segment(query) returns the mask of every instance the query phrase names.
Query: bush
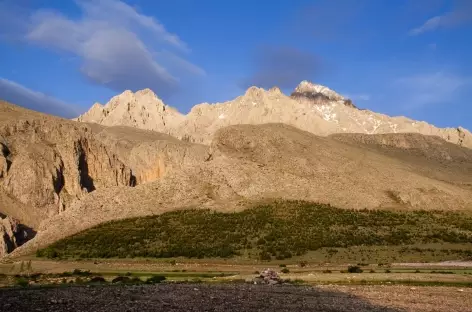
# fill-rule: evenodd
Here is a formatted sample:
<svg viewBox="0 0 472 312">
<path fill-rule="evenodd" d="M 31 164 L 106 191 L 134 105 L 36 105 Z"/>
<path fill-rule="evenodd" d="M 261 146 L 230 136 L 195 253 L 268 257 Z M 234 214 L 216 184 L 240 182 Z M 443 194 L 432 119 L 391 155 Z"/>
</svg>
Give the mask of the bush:
<svg viewBox="0 0 472 312">
<path fill-rule="evenodd" d="M 89 271 L 83 271 L 79 269 L 74 269 L 72 273 L 72 275 L 79 276 L 90 276 L 93 274 Z"/>
<path fill-rule="evenodd" d="M 140 284 L 144 282 L 138 277 L 134 277 L 130 279 L 129 283 L 134 284 Z"/>
<path fill-rule="evenodd" d="M 284 268 L 287 266 L 284 264 L 280 264 L 279 267 Z"/>
<path fill-rule="evenodd" d="M 20 278 L 16 278 L 15 283 L 17 286 L 26 287 L 29 285 L 29 281 L 26 279 L 22 277 L 18 277 Z"/>
<path fill-rule="evenodd" d="M 299 266 L 302 267 L 302 268 L 307 266 L 307 262 L 305 261 L 303 261 L 299 263 Z"/>
<path fill-rule="evenodd" d="M 287 268 L 283 268 L 281 271 L 281 272 L 286 274 L 290 272 L 291 271 Z"/>
<path fill-rule="evenodd" d="M 358 266 L 349 266 L 347 271 L 350 273 L 361 273 L 364 271 Z"/>
<path fill-rule="evenodd" d="M 385 273 L 391 273 L 391 270 L 387 269 L 386 271 L 385 269 Z"/>
<path fill-rule="evenodd" d="M 146 280 L 146 284 L 157 284 L 162 282 L 166 280 L 166 277 L 161 275 L 155 275 L 151 277 L 150 277 Z"/>
<path fill-rule="evenodd" d="M 129 283 L 131 279 L 129 277 L 123 276 L 119 276 L 115 278 L 112 281 L 112 283 Z"/>
<path fill-rule="evenodd" d="M 75 283 L 78 284 L 83 284 L 84 282 L 84 280 L 82 278 L 78 277 L 75 279 Z"/>
<path fill-rule="evenodd" d="M 98 276 L 96 276 L 92 278 L 89 281 L 89 283 L 97 283 L 99 284 L 108 282 L 104 279 L 105 278 Z"/>
<path fill-rule="evenodd" d="M 261 273 L 258 271 L 254 271 L 253 274 L 259 275 Z"/>
<path fill-rule="evenodd" d="M 376 273 L 376 271 L 372 269 L 368 272 L 372 273 Z"/>
<path fill-rule="evenodd" d="M 332 273 L 332 271 L 328 269 L 321 271 L 324 273 Z"/>
</svg>

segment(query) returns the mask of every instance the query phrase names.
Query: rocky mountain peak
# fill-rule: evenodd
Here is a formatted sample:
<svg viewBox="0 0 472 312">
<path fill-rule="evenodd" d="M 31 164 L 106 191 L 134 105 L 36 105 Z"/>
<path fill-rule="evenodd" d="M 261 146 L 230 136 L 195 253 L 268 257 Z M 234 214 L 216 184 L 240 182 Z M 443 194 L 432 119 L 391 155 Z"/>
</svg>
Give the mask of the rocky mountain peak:
<svg viewBox="0 0 472 312">
<path fill-rule="evenodd" d="M 304 80 L 299 84 L 291 95 L 291 97 L 297 100 L 309 100 L 316 104 L 330 104 L 339 102 L 349 107 L 357 108 L 350 99 L 348 99 L 329 88 L 325 86 L 319 84 L 315 84 L 311 82 Z"/>
<path fill-rule="evenodd" d="M 346 100 L 343 96 L 339 94 L 327 87 L 322 85 L 313 83 L 306 80 L 304 80 L 297 86 L 294 92 L 295 93 L 305 94 L 314 96 L 315 95 L 321 95 L 332 101 L 337 101 Z"/>
</svg>

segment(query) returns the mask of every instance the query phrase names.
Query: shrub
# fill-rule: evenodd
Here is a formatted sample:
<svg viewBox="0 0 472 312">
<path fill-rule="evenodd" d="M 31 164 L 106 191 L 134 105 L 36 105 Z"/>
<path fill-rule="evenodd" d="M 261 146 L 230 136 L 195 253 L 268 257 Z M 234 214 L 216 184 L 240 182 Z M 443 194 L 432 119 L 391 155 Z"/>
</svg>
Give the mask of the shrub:
<svg viewBox="0 0 472 312">
<path fill-rule="evenodd" d="M 166 277 L 161 275 L 155 275 L 151 277 L 150 277 L 146 280 L 146 284 L 157 284 L 162 282 L 166 280 Z"/>
<path fill-rule="evenodd" d="M 89 271 L 83 271 L 79 269 L 74 269 L 72 273 L 72 275 L 79 276 L 90 276 L 93 274 Z"/>
<path fill-rule="evenodd" d="M 259 257 L 261 261 L 262 260 L 266 260 L 268 261 L 272 259 L 271 255 L 267 252 L 261 252 Z"/>
<path fill-rule="evenodd" d="M 89 280 L 89 283 L 106 283 L 106 281 L 103 277 L 97 276 L 94 277 Z"/>
<path fill-rule="evenodd" d="M 299 263 L 299 266 L 302 267 L 302 268 L 307 266 L 307 262 L 305 261 L 303 261 Z"/>
<path fill-rule="evenodd" d="M 259 275 L 261 273 L 258 271 L 254 271 L 253 274 Z"/>
<path fill-rule="evenodd" d="M 332 271 L 328 269 L 321 271 L 324 273 L 332 273 Z"/>
<path fill-rule="evenodd" d="M 27 287 L 29 285 L 29 281 L 26 279 L 22 277 L 18 277 L 20 278 L 16 278 L 15 283 L 17 285 L 23 287 Z"/>
<path fill-rule="evenodd" d="M 350 273 L 361 273 L 364 271 L 358 266 L 349 266 L 347 270 Z"/>
<path fill-rule="evenodd" d="M 140 284 L 144 282 L 138 277 L 134 277 L 130 279 L 129 283 L 134 284 Z"/>
<path fill-rule="evenodd" d="M 284 264 L 280 264 L 279 267 L 284 268 L 287 266 Z"/>
<path fill-rule="evenodd" d="M 119 276 L 115 278 L 112 281 L 112 283 L 128 283 L 130 282 L 130 278 L 125 276 Z"/>
<path fill-rule="evenodd" d="M 281 271 L 281 272 L 286 274 L 290 272 L 291 271 L 287 268 L 283 268 Z"/>
<path fill-rule="evenodd" d="M 75 279 L 75 283 L 78 284 L 83 284 L 84 282 L 84 280 L 82 278 L 78 277 Z"/>
<path fill-rule="evenodd" d="M 387 269 L 386 271 L 385 269 L 385 273 L 391 273 L 391 270 Z"/>
<path fill-rule="evenodd" d="M 173 266 L 177 265 L 176 264 L 176 260 L 173 259 L 168 262 Z"/>
<path fill-rule="evenodd" d="M 372 269 L 368 272 L 372 273 L 376 273 L 376 271 Z"/>
</svg>

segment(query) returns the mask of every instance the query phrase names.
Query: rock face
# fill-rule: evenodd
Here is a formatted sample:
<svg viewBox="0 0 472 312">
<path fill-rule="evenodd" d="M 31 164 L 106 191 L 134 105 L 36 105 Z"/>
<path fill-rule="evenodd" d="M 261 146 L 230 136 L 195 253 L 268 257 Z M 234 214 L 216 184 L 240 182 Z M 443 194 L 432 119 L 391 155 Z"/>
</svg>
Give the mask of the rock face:
<svg viewBox="0 0 472 312">
<path fill-rule="evenodd" d="M 85 196 L 71 205 L 66 211 L 47 220 L 41 224 L 37 237 L 13 254 L 28 252 L 61 238 L 109 220 L 157 214 L 172 210 L 190 208 L 208 208 L 225 212 L 239 210 L 251 207 L 252 203 L 276 198 L 289 199 L 299 199 L 332 204 L 338 207 L 352 209 L 437 209 L 448 210 L 472 208 L 472 183 L 470 150 L 447 142 L 436 146 L 435 137 L 425 137 L 423 145 L 436 149 L 439 155 L 453 146 L 458 150 L 450 153 L 451 158 L 426 158 L 418 152 L 404 153 L 405 146 L 393 144 L 388 149 L 377 143 L 354 143 L 352 138 L 320 137 L 285 124 L 267 124 L 263 125 L 237 125 L 217 130 L 209 150 L 210 156 L 204 161 L 188 164 L 169 172 L 160 179 L 131 188 L 121 187 L 98 190 Z M 393 142 L 413 141 L 401 138 L 409 134 L 389 134 L 399 139 L 388 139 Z M 382 142 L 382 135 L 374 135 L 374 142 Z"/>
<path fill-rule="evenodd" d="M 95 130 L 95 138 L 103 144 L 111 149 L 114 154 L 118 155 L 119 159 L 132 169 L 133 174 L 136 179 L 136 184 L 140 184 L 154 181 L 161 178 L 171 171 L 190 165 L 205 161 L 209 156 L 209 147 L 207 146 L 185 142 L 171 136 L 153 131 L 149 131 L 127 127 L 117 126 L 115 127 L 102 127 Z"/>
<path fill-rule="evenodd" d="M 172 130 L 184 119 L 183 115 L 173 108 L 164 104 L 150 89 L 145 89 L 134 93 L 128 90 L 112 98 L 107 104 L 103 106 L 99 103 L 95 103 L 90 110 L 83 115 L 78 117 L 76 120 L 82 122 L 92 122 L 107 126 L 125 126 L 156 131 L 164 133 L 168 133 Z"/>
<path fill-rule="evenodd" d="M 425 122 L 416 121 L 403 117 L 392 117 L 367 110 L 360 110 L 350 101 L 327 87 L 303 81 L 289 97 L 285 95 L 276 87 L 267 91 L 263 89 L 252 87 L 247 90 L 245 94 L 231 101 L 214 104 L 205 103 L 194 106 L 188 114 L 184 116 L 164 104 L 149 90 L 144 90 L 134 93 L 127 91 L 120 95 L 115 97 L 103 107 L 99 104 L 95 104 L 88 112 L 76 119 L 82 122 L 93 122 L 105 125 L 123 125 L 166 133 L 188 141 L 199 143 L 209 144 L 214 133 L 221 128 L 232 125 L 247 124 L 284 123 L 315 134 L 323 136 L 336 133 L 359 133 L 372 134 L 395 133 L 417 133 L 427 135 L 434 135 L 452 143 L 472 148 L 472 134 L 467 130 L 461 127 L 455 128 L 438 128 Z"/>
<path fill-rule="evenodd" d="M 122 163 L 115 154 L 111 153 L 104 145 L 94 138 L 88 126 L 56 118 L 46 118 L 40 115 L 31 114 L 23 118 L 11 118 L 0 123 L 0 138 L 2 139 L 0 155 L 0 190 L 11 199 L 22 204 L 30 210 L 26 214 L 35 217 L 28 220 L 30 226 L 37 226 L 41 221 L 61 212 L 72 202 L 87 193 L 97 189 L 121 185 L 132 185 L 134 181 L 131 170 Z M 6 111 L 12 109 L 7 103 L 0 103 L 0 110 Z M 4 212 L 8 207 L 0 207 L 0 212 Z"/>
<path fill-rule="evenodd" d="M 10 217 L 6 217 L 4 218 L 0 217 L 0 258 L 11 252 L 16 248 L 20 246 L 33 236 L 29 230 L 19 223 L 19 221 Z"/>
</svg>

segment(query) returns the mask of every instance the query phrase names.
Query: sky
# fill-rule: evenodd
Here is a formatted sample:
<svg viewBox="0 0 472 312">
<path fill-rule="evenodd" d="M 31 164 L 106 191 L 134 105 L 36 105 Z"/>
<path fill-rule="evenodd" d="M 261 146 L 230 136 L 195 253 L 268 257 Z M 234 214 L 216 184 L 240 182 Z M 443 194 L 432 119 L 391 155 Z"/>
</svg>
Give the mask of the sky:
<svg viewBox="0 0 472 312">
<path fill-rule="evenodd" d="M 472 130 L 472 1 L 464 0 L 171 0 L 0 0 L 0 98 L 25 107 L 65 117 L 74 117 L 84 112 L 95 102 L 106 103 L 111 97 L 128 89 L 134 91 L 150 87 L 165 103 L 186 114 L 194 104 L 223 102 L 234 98 L 253 85 L 265 88 L 278 86 L 288 95 L 303 79 L 324 85 L 350 98 L 359 107 L 390 115 L 403 115 L 444 127 L 462 126 Z"/>
</svg>

